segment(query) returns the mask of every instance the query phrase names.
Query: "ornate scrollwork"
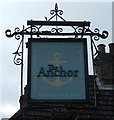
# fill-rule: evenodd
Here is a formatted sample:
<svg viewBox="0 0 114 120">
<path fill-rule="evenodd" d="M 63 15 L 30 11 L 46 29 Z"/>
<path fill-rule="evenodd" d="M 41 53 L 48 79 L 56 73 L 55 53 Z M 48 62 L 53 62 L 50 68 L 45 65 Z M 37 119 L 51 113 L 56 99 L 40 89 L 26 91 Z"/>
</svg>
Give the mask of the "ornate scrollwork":
<svg viewBox="0 0 114 120">
<path fill-rule="evenodd" d="M 53 33 L 59 33 L 63 31 L 63 29 L 61 28 L 52 28 L 51 31 Z"/>
<path fill-rule="evenodd" d="M 15 33 L 18 33 L 16 34 L 15 34 L 15 38 L 16 40 L 20 40 L 22 36 L 20 33 L 20 28 L 16 27 L 18 28 L 15 28 Z"/>
<path fill-rule="evenodd" d="M 16 27 L 13 34 L 12 32 L 11 34 L 11 30 L 9 30 L 9 29 L 5 31 L 5 33 L 7 37 L 11 37 L 15 36 L 16 41 L 17 40 L 21 39 L 23 34 L 24 34 L 24 27 L 22 31 L 20 31 L 20 28 Z"/>
<path fill-rule="evenodd" d="M 82 27 L 78 27 L 75 29 L 75 33 L 82 33 Z"/>
<path fill-rule="evenodd" d="M 19 52 L 20 51 L 20 47 L 22 43 L 22 41 L 21 41 L 18 48 L 16 52 L 12 53 L 15 55 L 13 61 L 16 65 L 21 65 L 22 63 L 22 52 L 23 51 Z"/>
<path fill-rule="evenodd" d="M 102 33 L 103 34 L 101 34 L 99 29 L 97 28 L 94 29 L 94 31 L 90 30 L 90 28 L 85 28 L 84 33 L 83 32 L 84 36 L 90 36 L 91 37 L 92 35 L 92 39 L 96 41 L 97 41 L 101 38 L 104 39 L 108 37 L 108 33 L 105 29 Z M 78 33 L 81 33 L 83 29 L 80 28 L 78 31 Z"/>
<path fill-rule="evenodd" d="M 20 32 L 20 28 L 18 27 L 16 27 L 15 30 L 15 32 L 18 32 L 16 33 Z"/>
<path fill-rule="evenodd" d="M 13 37 L 15 33 L 11 34 L 11 30 L 7 29 L 5 32 L 6 36 L 9 37 Z"/>
<path fill-rule="evenodd" d="M 12 35 L 11 30 L 8 29 L 8 31 L 7 29 L 5 33 L 7 37 L 11 37 L 15 36 L 16 41 L 17 40 L 21 40 L 17 49 L 16 52 L 12 53 L 14 54 L 14 59 L 13 60 L 14 64 L 19 65 L 21 65 L 23 61 L 22 54 L 23 56 L 23 50 L 21 49 L 22 47 L 23 42 L 24 38 L 24 35 L 23 34 L 25 33 L 24 28 L 24 26 L 21 32 L 20 28 L 16 27 L 18 28 L 15 28 L 14 32 Z"/>
<path fill-rule="evenodd" d="M 100 31 L 97 27 L 94 31 L 95 32 L 91 34 L 93 34 L 93 40 L 97 41 L 101 38 L 104 39 L 108 37 L 108 32 L 107 31 L 103 31 L 101 35 L 100 32 Z"/>
<path fill-rule="evenodd" d="M 24 36 L 22 36 L 22 38 L 18 47 L 16 51 L 17 52 L 12 53 L 14 54 L 14 59 L 13 60 L 14 64 L 19 65 L 23 64 L 23 44 Z M 20 40 L 20 37 L 19 38 Z"/>
<path fill-rule="evenodd" d="M 31 39 L 33 35 L 37 35 L 37 37 L 40 37 L 40 35 L 71 35 L 71 34 L 77 38 L 80 38 L 81 35 L 81 39 L 82 38 L 86 36 L 90 36 L 92 41 L 97 41 L 101 38 L 105 39 L 106 38 L 108 37 L 108 33 L 105 29 L 101 34 L 100 31 L 98 28 L 94 29 L 94 31 L 90 30 L 89 25 L 84 26 L 86 25 L 85 24 L 81 25 L 80 24 L 76 26 L 71 26 L 74 30 L 74 32 L 72 33 L 63 33 L 63 28 L 59 28 L 56 24 L 55 27 L 56 28 L 51 28 L 51 30 L 45 31 L 46 30 L 42 31 L 41 30 L 40 28 L 44 25 L 36 26 L 38 25 L 32 25 L 26 28 L 23 25 L 23 29 L 21 31 L 19 27 L 15 28 L 14 33 L 11 33 L 11 30 L 7 29 L 5 33 L 7 37 L 11 37 L 15 36 L 16 41 L 17 40 L 20 40 L 20 43 L 18 48 L 16 52 L 12 53 L 15 55 L 14 58 L 14 62 L 17 66 L 18 65 L 22 64 L 22 60 L 21 57 L 23 53 L 22 49 L 20 52 L 20 49 L 23 43 L 24 37 L 24 35 L 31 35 Z M 64 14 L 63 13 L 63 11 L 58 9 L 58 6 L 56 2 L 55 7 L 55 9 L 50 11 L 50 14 L 53 15 L 50 19 L 47 19 L 47 17 L 44 18 L 46 18 L 46 22 L 50 21 L 55 17 L 56 17 L 56 21 L 58 20 L 57 17 L 58 17 L 64 22 L 65 22 L 67 21 L 63 19 L 60 15 Z M 85 22 L 86 24 L 86 21 L 82 22 L 84 23 Z"/>
<path fill-rule="evenodd" d="M 39 32 L 39 28 L 37 26 L 33 26 L 32 29 L 33 34 L 34 33 L 38 33 Z"/>
<path fill-rule="evenodd" d="M 55 6 L 55 10 L 51 10 L 50 13 L 51 15 L 55 15 L 53 14 L 58 15 L 62 15 L 63 13 L 63 11 L 62 10 L 58 10 L 58 6 L 56 2 Z"/>
<path fill-rule="evenodd" d="M 77 27 L 76 29 L 76 33 L 83 33 L 84 32 L 84 28 L 82 27 Z"/>
<path fill-rule="evenodd" d="M 95 35 L 93 35 L 93 40 L 98 41 L 100 39 L 99 35 L 96 35 L 100 33 L 100 30 L 97 28 L 95 28 L 94 31 Z"/>
<path fill-rule="evenodd" d="M 101 35 L 100 37 L 104 39 L 108 37 L 109 33 L 105 30 L 104 30 Z"/>
</svg>

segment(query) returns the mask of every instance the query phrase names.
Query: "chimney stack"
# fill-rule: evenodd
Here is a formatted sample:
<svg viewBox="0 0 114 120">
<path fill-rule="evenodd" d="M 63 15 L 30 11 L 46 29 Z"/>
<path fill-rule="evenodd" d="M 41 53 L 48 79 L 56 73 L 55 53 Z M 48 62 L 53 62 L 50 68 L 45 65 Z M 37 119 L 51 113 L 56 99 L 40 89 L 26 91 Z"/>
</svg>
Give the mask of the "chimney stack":
<svg viewBox="0 0 114 120">
<path fill-rule="evenodd" d="M 110 54 L 114 55 L 114 43 L 111 43 L 109 44 Z"/>
<path fill-rule="evenodd" d="M 105 53 L 105 47 L 107 47 L 103 44 L 100 44 L 96 47 L 98 47 L 99 52 L 104 53 Z"/>
</svg>

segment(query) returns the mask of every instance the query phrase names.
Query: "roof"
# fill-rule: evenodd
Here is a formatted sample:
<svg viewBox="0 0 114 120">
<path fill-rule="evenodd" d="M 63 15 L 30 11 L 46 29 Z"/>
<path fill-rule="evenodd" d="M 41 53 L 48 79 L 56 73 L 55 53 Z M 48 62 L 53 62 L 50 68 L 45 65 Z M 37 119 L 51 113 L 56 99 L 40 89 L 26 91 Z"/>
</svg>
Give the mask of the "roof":
<svg viewBox="0 0 114 120">
<path fill-rule="evenodd" d="M 97 88 L 95 92 L 94 87 L 94 76 L 89 76 L 89 91 L 90 99 L 88 103 L 84 104 L 66 104 L 68 105 L 60 104 L 44 104 L 28 105 L 28 107 L 21 108 L 17 113 L 12 116 L 9 120 L 22 120 L 26 119 L 28 120 L 28 118 L 32 120 L 64 120 L 62 119 L 69 120 L 73 120 L 76 118 L 79 120 L 87 118 L 86 119 L 88 120 L 93 118 L 97 120 L 98 119 L 110 120 L 114 119 L 114 90 L 106 90 L 98 89 L 96 85 L 96 89 Z"/>
</svg>

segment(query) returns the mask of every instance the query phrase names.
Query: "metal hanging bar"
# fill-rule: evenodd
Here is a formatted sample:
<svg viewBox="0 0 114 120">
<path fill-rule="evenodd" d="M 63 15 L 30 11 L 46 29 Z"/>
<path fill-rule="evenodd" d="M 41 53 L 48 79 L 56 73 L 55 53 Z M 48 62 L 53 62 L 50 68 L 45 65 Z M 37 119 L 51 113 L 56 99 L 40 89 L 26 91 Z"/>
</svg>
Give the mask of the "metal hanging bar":
<svg viewBox="0 0 114 120">
<path fill-rule="evenodd" d="M 41 25 L 46 26 L 44 25 L 49 26 L 57 26 L 55 25 L 60 26 L 77 26 L 81 27 L 86 26 L 90 27 L 90 23 L 92 22 L 88 22 L 84 21 L 85 22 L 77 21 L 35 21 L 31 20 L 29 21 L 28 19 L 27 24 L 28 25 L 33 25 L 31 26 L 36 25 Z"/>
</svg>

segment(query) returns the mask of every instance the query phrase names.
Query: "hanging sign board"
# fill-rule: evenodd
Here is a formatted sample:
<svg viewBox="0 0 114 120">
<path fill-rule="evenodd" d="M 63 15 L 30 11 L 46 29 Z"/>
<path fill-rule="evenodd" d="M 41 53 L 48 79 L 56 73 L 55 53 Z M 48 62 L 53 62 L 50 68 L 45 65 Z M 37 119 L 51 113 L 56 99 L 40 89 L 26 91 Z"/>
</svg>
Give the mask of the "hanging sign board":
<svg viewBox="0 0 114 120">
<path fill-rule="evenodd" d="M 29 55 L 28 58 L 28 76 L 29 96 L 30 100 L 43 101 L 83 101 L 87 100 L 88 96 L 88 90 L 87 85 L 88 75 L 87 54 L 87 50 L 86 39 L 58 38 L 43 38 L 39 39 L 31 38 L 33 39 L 29 39 L 28 46 Z"/>
</svg>

